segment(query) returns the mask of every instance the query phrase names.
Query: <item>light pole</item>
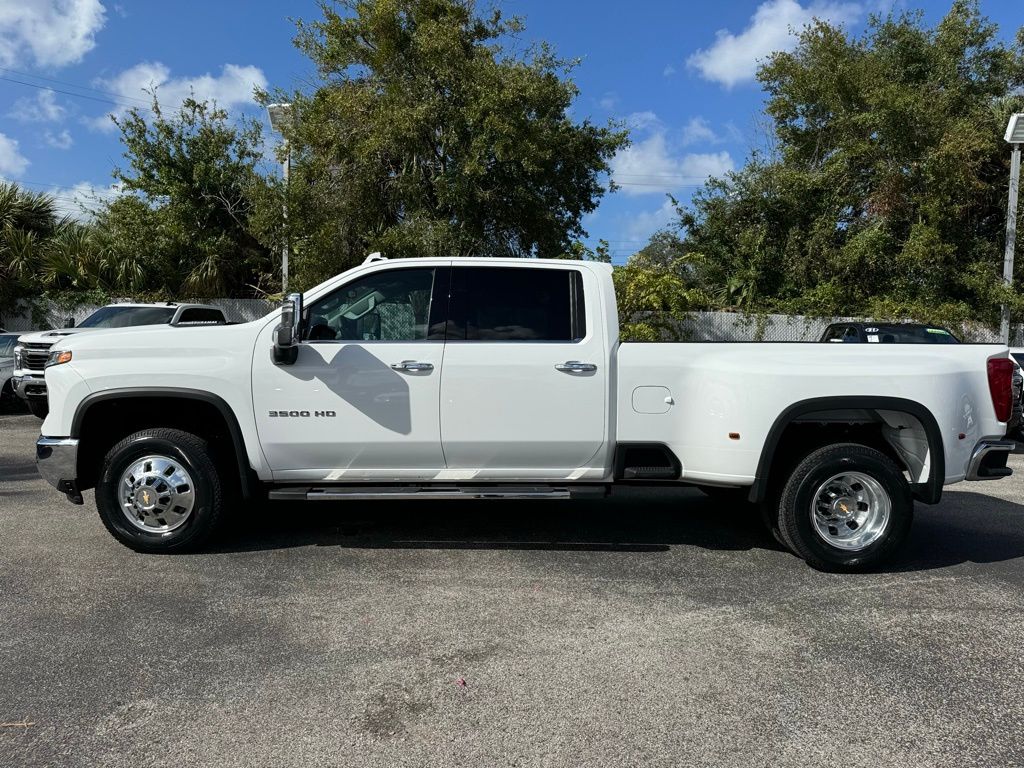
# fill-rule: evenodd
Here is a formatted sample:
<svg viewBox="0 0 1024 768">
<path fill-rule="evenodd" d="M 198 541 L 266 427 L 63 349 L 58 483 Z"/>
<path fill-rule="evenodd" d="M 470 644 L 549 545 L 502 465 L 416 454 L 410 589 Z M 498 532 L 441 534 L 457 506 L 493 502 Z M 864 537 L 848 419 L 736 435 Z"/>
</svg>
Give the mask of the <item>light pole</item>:
<svg viewBox="0 0 1024 768">
<path fill-rule="evenodd" d="M 1021 145 L 1024 141 L 1024 113 L 1018 113 L 1011 116 L 1004 138 L 1012 147 L 1010 180 L 1009 187 L 1003 274 L 1004 283 L 1008 286 L 1012 285 L 1013 278 L 1016 235 L 1019 183 L 1021 160 Z M 1000 338 L 1003 344 L 1009 344 L 1010 324 L 1010 308 L 1005 302 L 1002 307 Z"/>
<path fill-rule="evenodd" d="M 283 216 L 285 227 L 285 235 L 282 247 L 282 294 L 288 294 L 288 277 L 289 247 L 287 233 L 288 205 L 287 200 L 290 170 L 290 148 L 287 134 L 292 122 L 292 105 L 288 103 L 274 103 L 267 106 L 270 123 L 273 130 L 281 135 L 284 151 L 284 159 L 282 165 L 282 170 L 285 192 L 283 203 Z"/>
</svg>

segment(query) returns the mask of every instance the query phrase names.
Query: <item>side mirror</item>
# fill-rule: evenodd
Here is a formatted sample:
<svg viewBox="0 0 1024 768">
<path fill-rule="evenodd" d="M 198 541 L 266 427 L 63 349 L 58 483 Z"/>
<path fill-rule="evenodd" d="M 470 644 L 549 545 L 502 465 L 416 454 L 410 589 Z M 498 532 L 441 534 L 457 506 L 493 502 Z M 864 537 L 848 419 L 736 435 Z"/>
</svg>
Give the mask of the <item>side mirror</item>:
<svg viewBox="0 0 1024 768">
<path fill-rule="evenodd" d="M 274 331 L 273 361 L 278 365 L 291 365 L 296 361 L 298 354 L 298 345 L 301 337 L 302 293 L 294 293 L 289 295 L 283 300 L 281 321 Z"/>
<path fill-rule="evenodd" d="M 72 316 L 66 317 L 65 328 L 75 328 L 75 318 Z"/>
</svg>

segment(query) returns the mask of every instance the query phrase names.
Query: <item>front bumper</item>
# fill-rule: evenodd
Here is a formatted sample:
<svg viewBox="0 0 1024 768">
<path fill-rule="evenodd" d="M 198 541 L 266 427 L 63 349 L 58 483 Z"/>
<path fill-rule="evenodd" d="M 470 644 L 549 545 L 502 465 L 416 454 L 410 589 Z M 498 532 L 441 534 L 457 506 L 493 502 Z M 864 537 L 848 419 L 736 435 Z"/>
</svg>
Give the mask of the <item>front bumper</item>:
<svg viewBox="0 0 1024 768">
<path fill-rule="evenodd" d="M 45 379 L 41 373 L 37 375 L 15 375 L 12 379 L 12 386 L 16 394 L 23 399 L 47 399 L 47 389 Z"/>
<path fill-rule="evenodd" d="M 36 459 L 38 471 L 43 478 L 58 490 L 66 494 L 69 500 L 77 504 L 83 504 L 82 496 L 77 484 L 77 457 L 79 440 L 72 438 L 58 438 L 41 436 L 36 443 L 37 448 Z"/>
<path fill-rule="evenodd" d="M 982 440 L 974 447 L 965 480 L 993 480 L 1012 475 L 1012 470 L 1006 466 L 1008 456 L 1016 450 L 1018 444 L 1012 440 Z"/>
</svg>

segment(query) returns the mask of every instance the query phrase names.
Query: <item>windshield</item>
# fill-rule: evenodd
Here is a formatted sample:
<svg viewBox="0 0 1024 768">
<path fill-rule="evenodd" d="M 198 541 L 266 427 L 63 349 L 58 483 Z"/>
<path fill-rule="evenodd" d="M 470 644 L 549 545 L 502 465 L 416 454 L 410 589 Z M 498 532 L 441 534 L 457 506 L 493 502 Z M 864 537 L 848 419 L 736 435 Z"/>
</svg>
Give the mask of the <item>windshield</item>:
<svg viewBox="0 0 1024 768">
<path fill-rule="evenodd" d="M 99 309 L 80 323 L 78 327 L 91 328 L 115 328 L 168 323 L 174 315 L 175 307 L 155 307 L 121 306 L 114 305 Z"/>
<path fill-rule="evenodd" d="M 6 335 L 0 335 L 0 358 L 13 357 L 13 351 L 18 338 L 18 334 L 8 334 Z"/>
</svg>

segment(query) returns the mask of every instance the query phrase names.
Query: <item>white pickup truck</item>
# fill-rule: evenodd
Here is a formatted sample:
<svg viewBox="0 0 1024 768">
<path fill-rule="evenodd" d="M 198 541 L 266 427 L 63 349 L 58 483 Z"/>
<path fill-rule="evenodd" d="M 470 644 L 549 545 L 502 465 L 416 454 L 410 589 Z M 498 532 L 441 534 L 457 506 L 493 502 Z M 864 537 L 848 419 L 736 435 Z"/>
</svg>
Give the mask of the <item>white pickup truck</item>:
<svg viewBox="0 0 1024 768">
<path fill-rule="evenodd" d="M 13 389 L 24 400 L 33 414 L 42 419 L 47 415 L 48 407 L 44 371 L 51 347 L 59 338 L 103 329 L 164 324 L 177 327 L 201 325 L 226 324 L 227 320 L 221 309 L 211 305 L 166 303 L 154 304 L 117 303 L 99 308 L 77 325 L 73 326 L 73 318 L 69 318 L 69 327 L 20 335 L 14 351 Z"/>
<path fill-rule="evenodd" d="M 94 487 L 100 517 L 115 538 L 139 551 L 166 552 L 198 547 L 221 522 L 225 508 L 246 499 L 319 500 L 514 498 L 548 499 L 603 495 L 622 483 L 695 485 L 735 503 L 758 503 L 777 540 L 818 569 L 855 570 L 873 567 L 892 555 L 908 535 L 915 500 L 936 504 L 946 483 L 1006 477 L 1012 367 L 1005 346 L 830 345 L 789 343 L 620 343 L 612 270 L 601 263 L 553 260 L 447 259 L 388 260 L 377 257 L 306 292 L 289 296 L 281 310 L 253 323 L 203 328 L 139 327 L 66 337 L 51 348 L 45 376 L 51 406 L 36 447 L 40 474 L 77 504 Z"/>
</svg>

